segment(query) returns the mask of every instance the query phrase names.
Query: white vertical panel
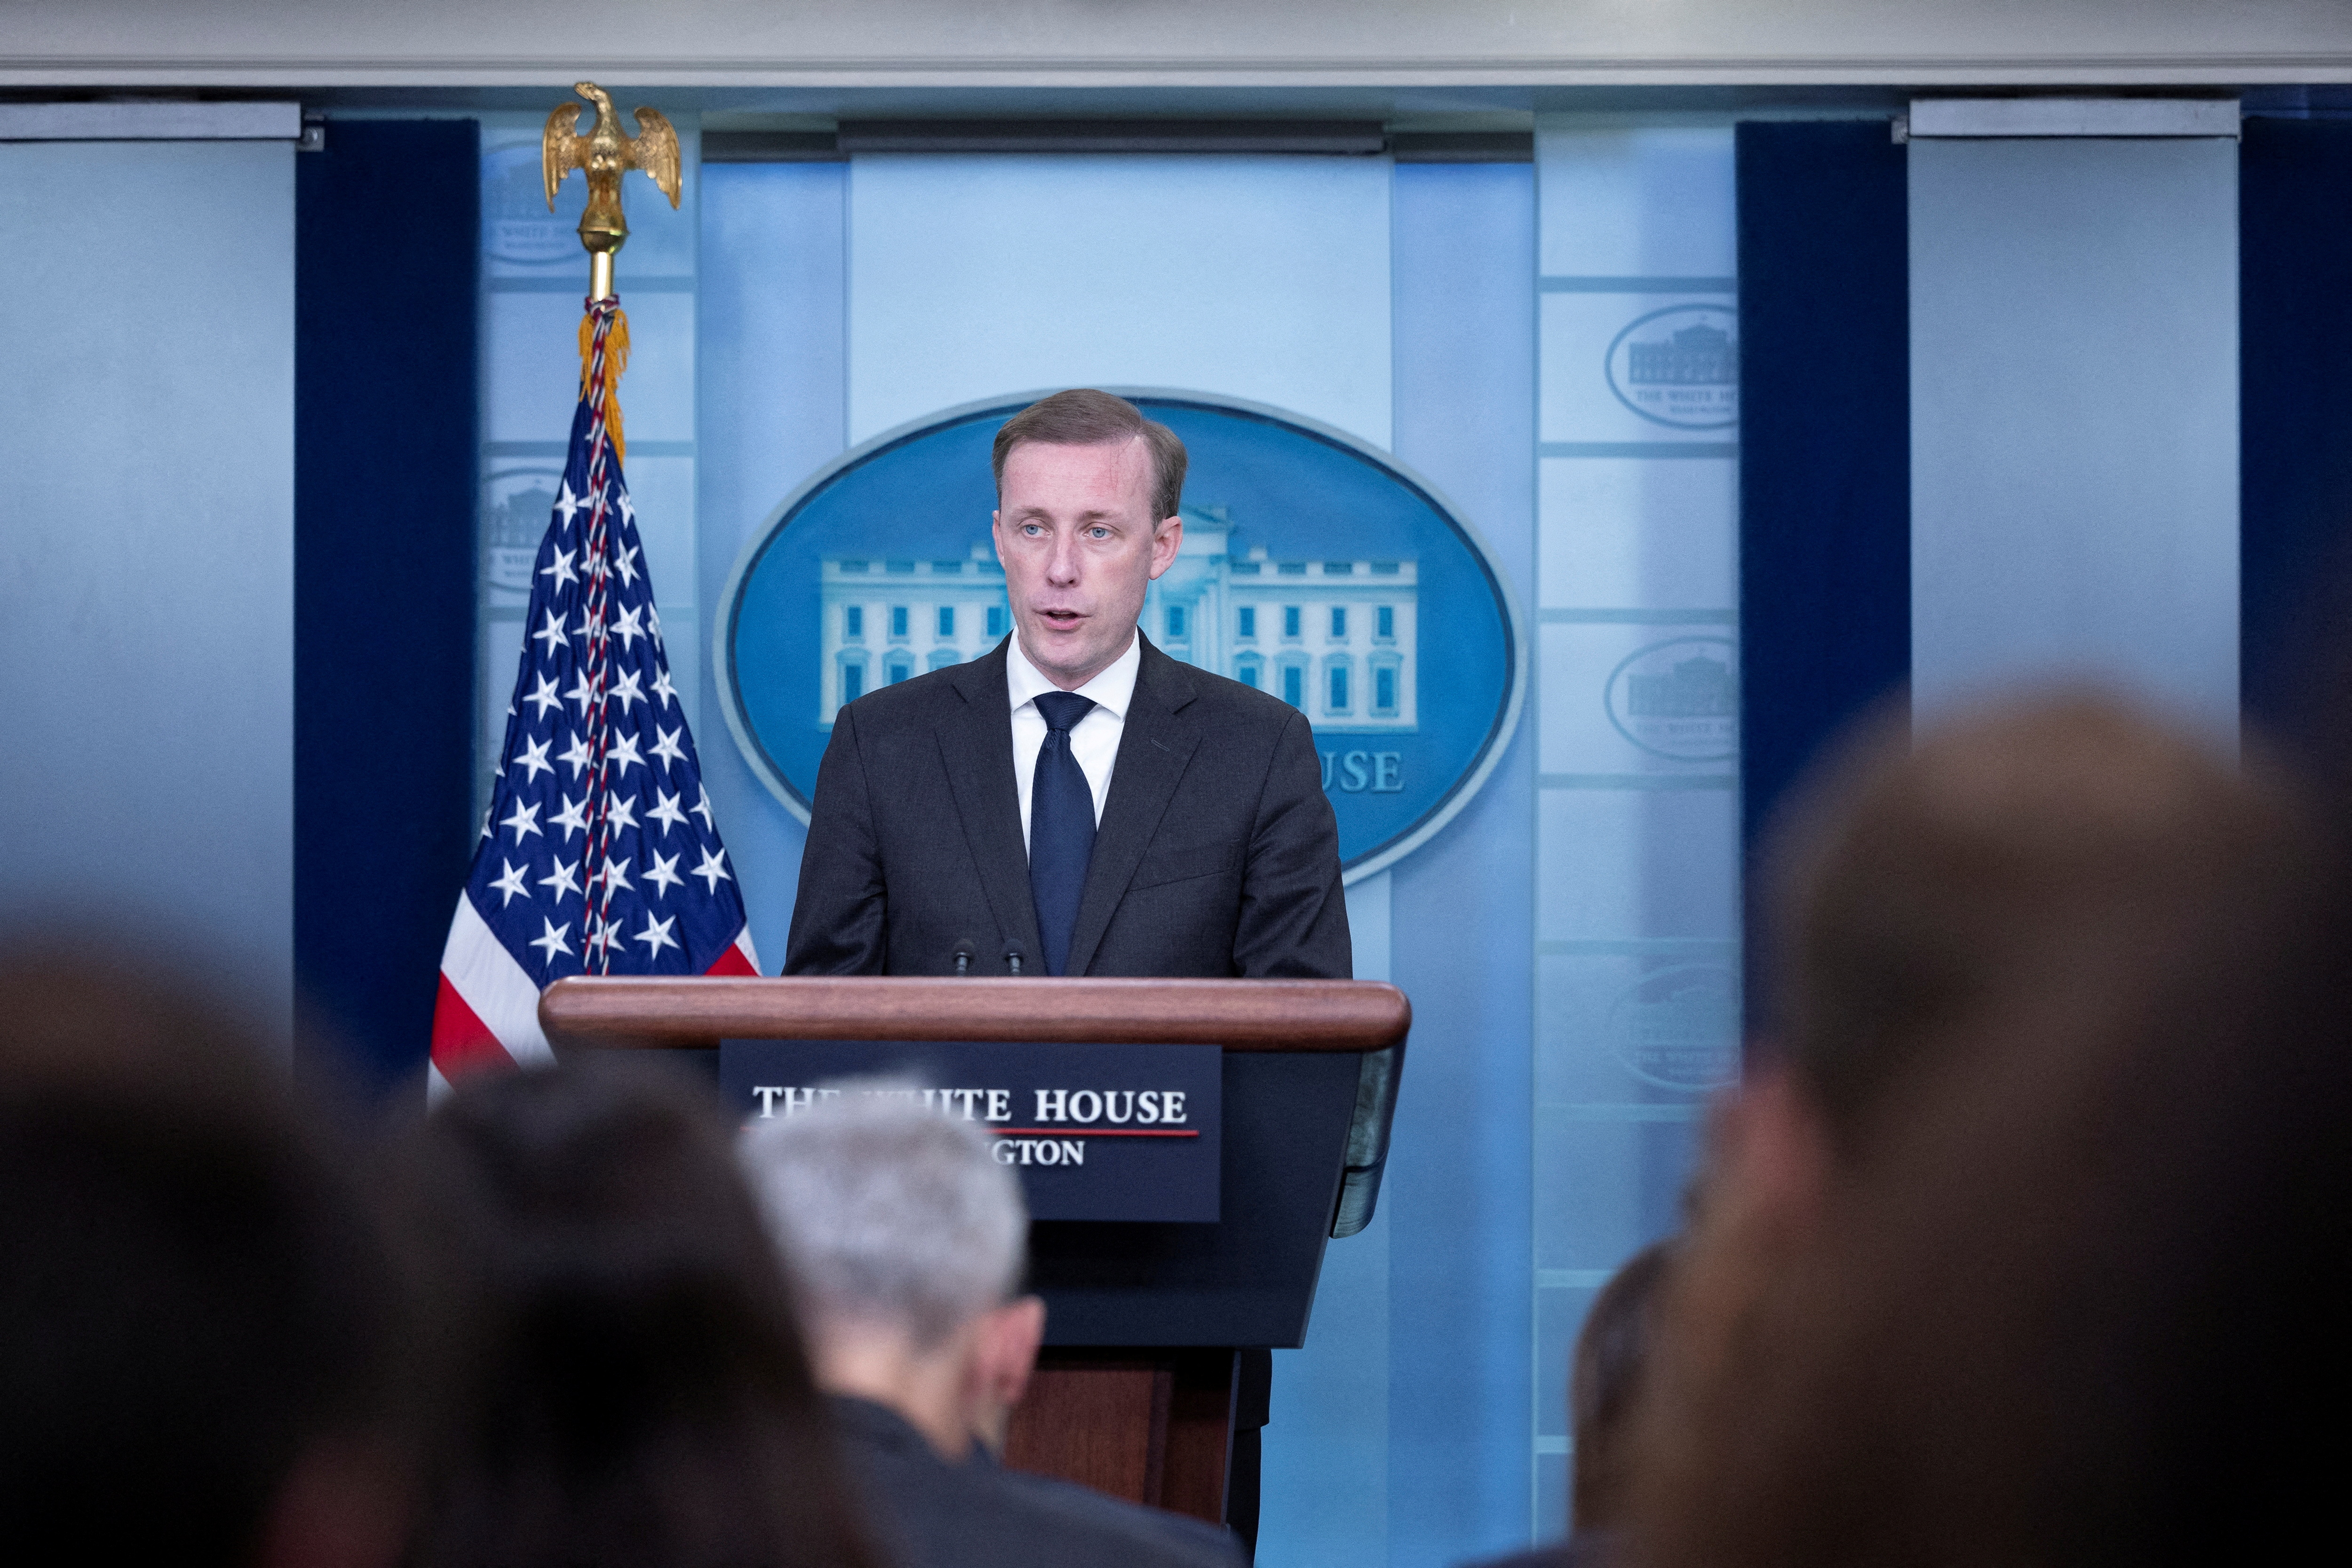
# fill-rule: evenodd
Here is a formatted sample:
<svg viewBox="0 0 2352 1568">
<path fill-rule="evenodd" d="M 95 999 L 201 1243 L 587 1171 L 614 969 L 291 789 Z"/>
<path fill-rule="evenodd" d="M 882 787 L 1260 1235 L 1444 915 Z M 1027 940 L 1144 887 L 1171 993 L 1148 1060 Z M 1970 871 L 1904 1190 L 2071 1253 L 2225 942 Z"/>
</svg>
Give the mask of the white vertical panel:
<svg viewBox="0 0 2352 1568">
<path fill-rule="evenodd" d="M 1538 122 L 1538 177 L 1542 215 L 1538 269 L 1547 277 L 1729 277 L 1736 273 L 1736 210 L 1729 130 L 1725 126 L 1589 128 L 1566 116 Z"/>
<path fill-rule="evenodd" d="M 1738 674 L 1736 211 L 1730 127 L 1592 127 L 1562 116 L 1537 126 L 1540 237 L 1534 1224 L 1535 1421 L 1530 1445 L 1538 1534 L 1564 1529 L 1570 1438 L 1563 1423 L 1569 1350 L 1593 1295 L 1628 1252 L 1671 1225 L 1702 1102 L 1737 1067 L 1739 863 L 1737 720 L 1722 716 Z M 1693 382 L 1634 363 L 1629 344 L 1668 350 L 1714 341 L 1717 361 Z"/>
<path fill-rule="evenodd" d="M 291 1025 L 294 156 L 290 143 L 56 143 L 0 146 L 0 233 L 8 236 L 11 300 L 0 379 L 0 657 L 12 703 L 6 741 L 0 745 L 0 914 L 32 915 L 52 929 L 78 911 L 163 938 L 171 959 L 226 967 L 278 1022 Z"/>
<path fill-rule="evenodd" d="M 1553 525 L 1545 536 L 1540 590 L 1541 605 L 1560 610 L 1619 607 L 1709 611 L 1732 608 L 1738 602 L 1738 463 L 1730 458 L 1664 461 L 1643 458 L 1547 458 L 1538 466 L 1540 506 Z"/>
<path fill-rule="evenodd" d="M 716 606 L 737 558 L 772 509 L 818 466 L 841 453 L 845 444 L 845 235 L 846 168 L 834 163 L 713 164 L 703 171 L 698 403 L 698 533 L 703 602 Z M 755 777 L 731 736 L 698 732 L 704 778 L 738 874 L 757 949 L 772 968 L 784 954 L 805 829 Z M 706 664 L 704 712 L 719 723 L 716 672 Z"/>
<path fill-rule="evenodd" d="M 1076 385 L 1141 385 L 1214 391 L 1303 413 L 1385 447 L 1390 440 L 1389 164 L 1374 157 L 863 156 L 852 164 L 849 237 L 850 436 L 855 443 L 945 406 L 1009 392 Z"/>
<path fill-rule="evenodd" d="M 1913 142 L 1909 155 L 1912 421 L 1913 702 L 1922 716 L 2000 686 L 2079 677 L 2117 684 L 2234 739 L 2238 690 L 2238 352 L 2236 141 L 2058 140 Z"/>
</svg>

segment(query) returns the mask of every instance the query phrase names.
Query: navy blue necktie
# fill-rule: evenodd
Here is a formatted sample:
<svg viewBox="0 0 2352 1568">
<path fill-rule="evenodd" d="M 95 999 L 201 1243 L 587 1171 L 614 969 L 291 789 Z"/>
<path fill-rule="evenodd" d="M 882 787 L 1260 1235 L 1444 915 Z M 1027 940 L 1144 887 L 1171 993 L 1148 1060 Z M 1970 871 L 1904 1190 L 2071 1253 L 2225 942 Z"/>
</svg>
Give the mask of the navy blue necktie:
<svg viewBox="0 0 2352 1568">
<path fill-rule="evenodd" d="M 1091 789 L 1070 747 L 1070 730 L 1095 705 L 1092 700 L 1067 692 L 1047 692 L 1033 699 L 1048 729 L 1035 762 L 1030 800 L 1029 862 L 1033 894 L 1046 975 L 1064 975 L 1097 829 Z"/>
</svg>

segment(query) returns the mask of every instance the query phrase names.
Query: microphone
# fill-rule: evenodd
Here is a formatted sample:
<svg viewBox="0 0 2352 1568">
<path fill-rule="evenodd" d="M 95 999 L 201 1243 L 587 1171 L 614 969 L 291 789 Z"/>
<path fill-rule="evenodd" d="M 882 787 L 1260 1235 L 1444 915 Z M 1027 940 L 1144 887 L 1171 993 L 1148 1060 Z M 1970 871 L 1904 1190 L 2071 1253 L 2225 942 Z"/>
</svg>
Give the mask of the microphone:
<svg viewBox="0 0 2352 1568">
<path fill-rule="evenodd" d="M 1003 949 L 1003 956 L 1007 962 L 1010 975 L 1018 976 L 1023 973 L 1024 956 L 1022 948 L 1016 941 L 1008 941 Z"/>
<path fill-rule="evenodd" d="M 956 977 L 962 977 L 968 976 L 971 962 L 977 956 L 979 949 L 975 941 L 968 936 L 957 939 L 952 949 L 953 973 Z"/>
</svg>

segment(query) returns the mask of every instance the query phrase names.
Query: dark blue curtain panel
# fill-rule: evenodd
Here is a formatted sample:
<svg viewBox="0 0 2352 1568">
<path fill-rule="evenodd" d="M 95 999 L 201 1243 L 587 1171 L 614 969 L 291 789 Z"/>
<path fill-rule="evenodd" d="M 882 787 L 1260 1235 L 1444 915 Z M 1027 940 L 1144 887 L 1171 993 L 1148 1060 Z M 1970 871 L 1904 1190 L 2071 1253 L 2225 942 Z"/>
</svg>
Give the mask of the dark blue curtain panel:
<svg viewBox="0 0 2352 1568">
<path fill-rule="evenodd" d="M 1910 666 L 1910 576 L 1906 153 L 1883 120 L 1741 123 L 1736 136 L 1740 319 L 1742 832 L 1748 852 L 1749 1015 L 1752 1026 L 1767 1017 L 1758 977 L 1756 850 L 1780 803 L 1825 745 L 1877 702 L 1900 701 Z"/>
<path fill-rule="evenodd" d="M 421 1094 L 444 939 L 470 856 L 477 431 L 477 262 L 479 242 L 479 135 L 476 120 L 329 121 L 323 152 L 298 153 L 296 308 L 295 962 L 303 1027 L 298 1031 L 298 1071 L 333 1078 L 362 1106 L 399 1090 Z"/>
<path fill-rule="evenodd" d="M 2318 746 L 2343 762 L 2342 674 L 2352 655 L 2342 630 L 2352 609 L 2352 120 L 2247 118 L 2241 144 L 2241 686 L 2243 715 L 2252 724 L 2299 746 Z"/>
</svg>

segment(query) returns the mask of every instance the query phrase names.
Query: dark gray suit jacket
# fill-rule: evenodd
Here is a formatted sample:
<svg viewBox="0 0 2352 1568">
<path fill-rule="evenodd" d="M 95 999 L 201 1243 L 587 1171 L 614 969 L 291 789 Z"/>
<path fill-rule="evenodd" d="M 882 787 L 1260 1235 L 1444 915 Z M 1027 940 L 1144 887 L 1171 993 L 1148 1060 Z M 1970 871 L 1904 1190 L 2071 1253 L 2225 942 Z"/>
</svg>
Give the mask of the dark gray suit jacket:
<svg viewBox="0 0 2352 1568">
<path fill-rule="evenodd" d="M 1171 659 L 1146 641 L 1069 949 L 1069 975 L 1148 977 L 1349 977 L 1351 957 L 1334 820 L 1306 717 L 1274 696 Z M 877 690 L 840 709 L 819 776 L 783 971 L 788 974 L 951 975 L 960 940 L 977 948 L 972 975 L 1004 975 L 1006 946 L 1018 946 L 1025 973 L 1043 973 L 1013 761 L 1005 643 L 983 657 Z"/>
<path fill-rule="evenodd" d="M 982 1454 L 961 1465 L 950 1465 L 898 1414 L 877 1404 L 837 1396 L 829 1401 L 846 1468 L 875 1536 L 896 1568 L 1244 1568 L 1243 1556 L 1230 1531 L 1188 1517 L 1128 1503 L 1070 1483 L 999 1469 Z"/>
</svg>

